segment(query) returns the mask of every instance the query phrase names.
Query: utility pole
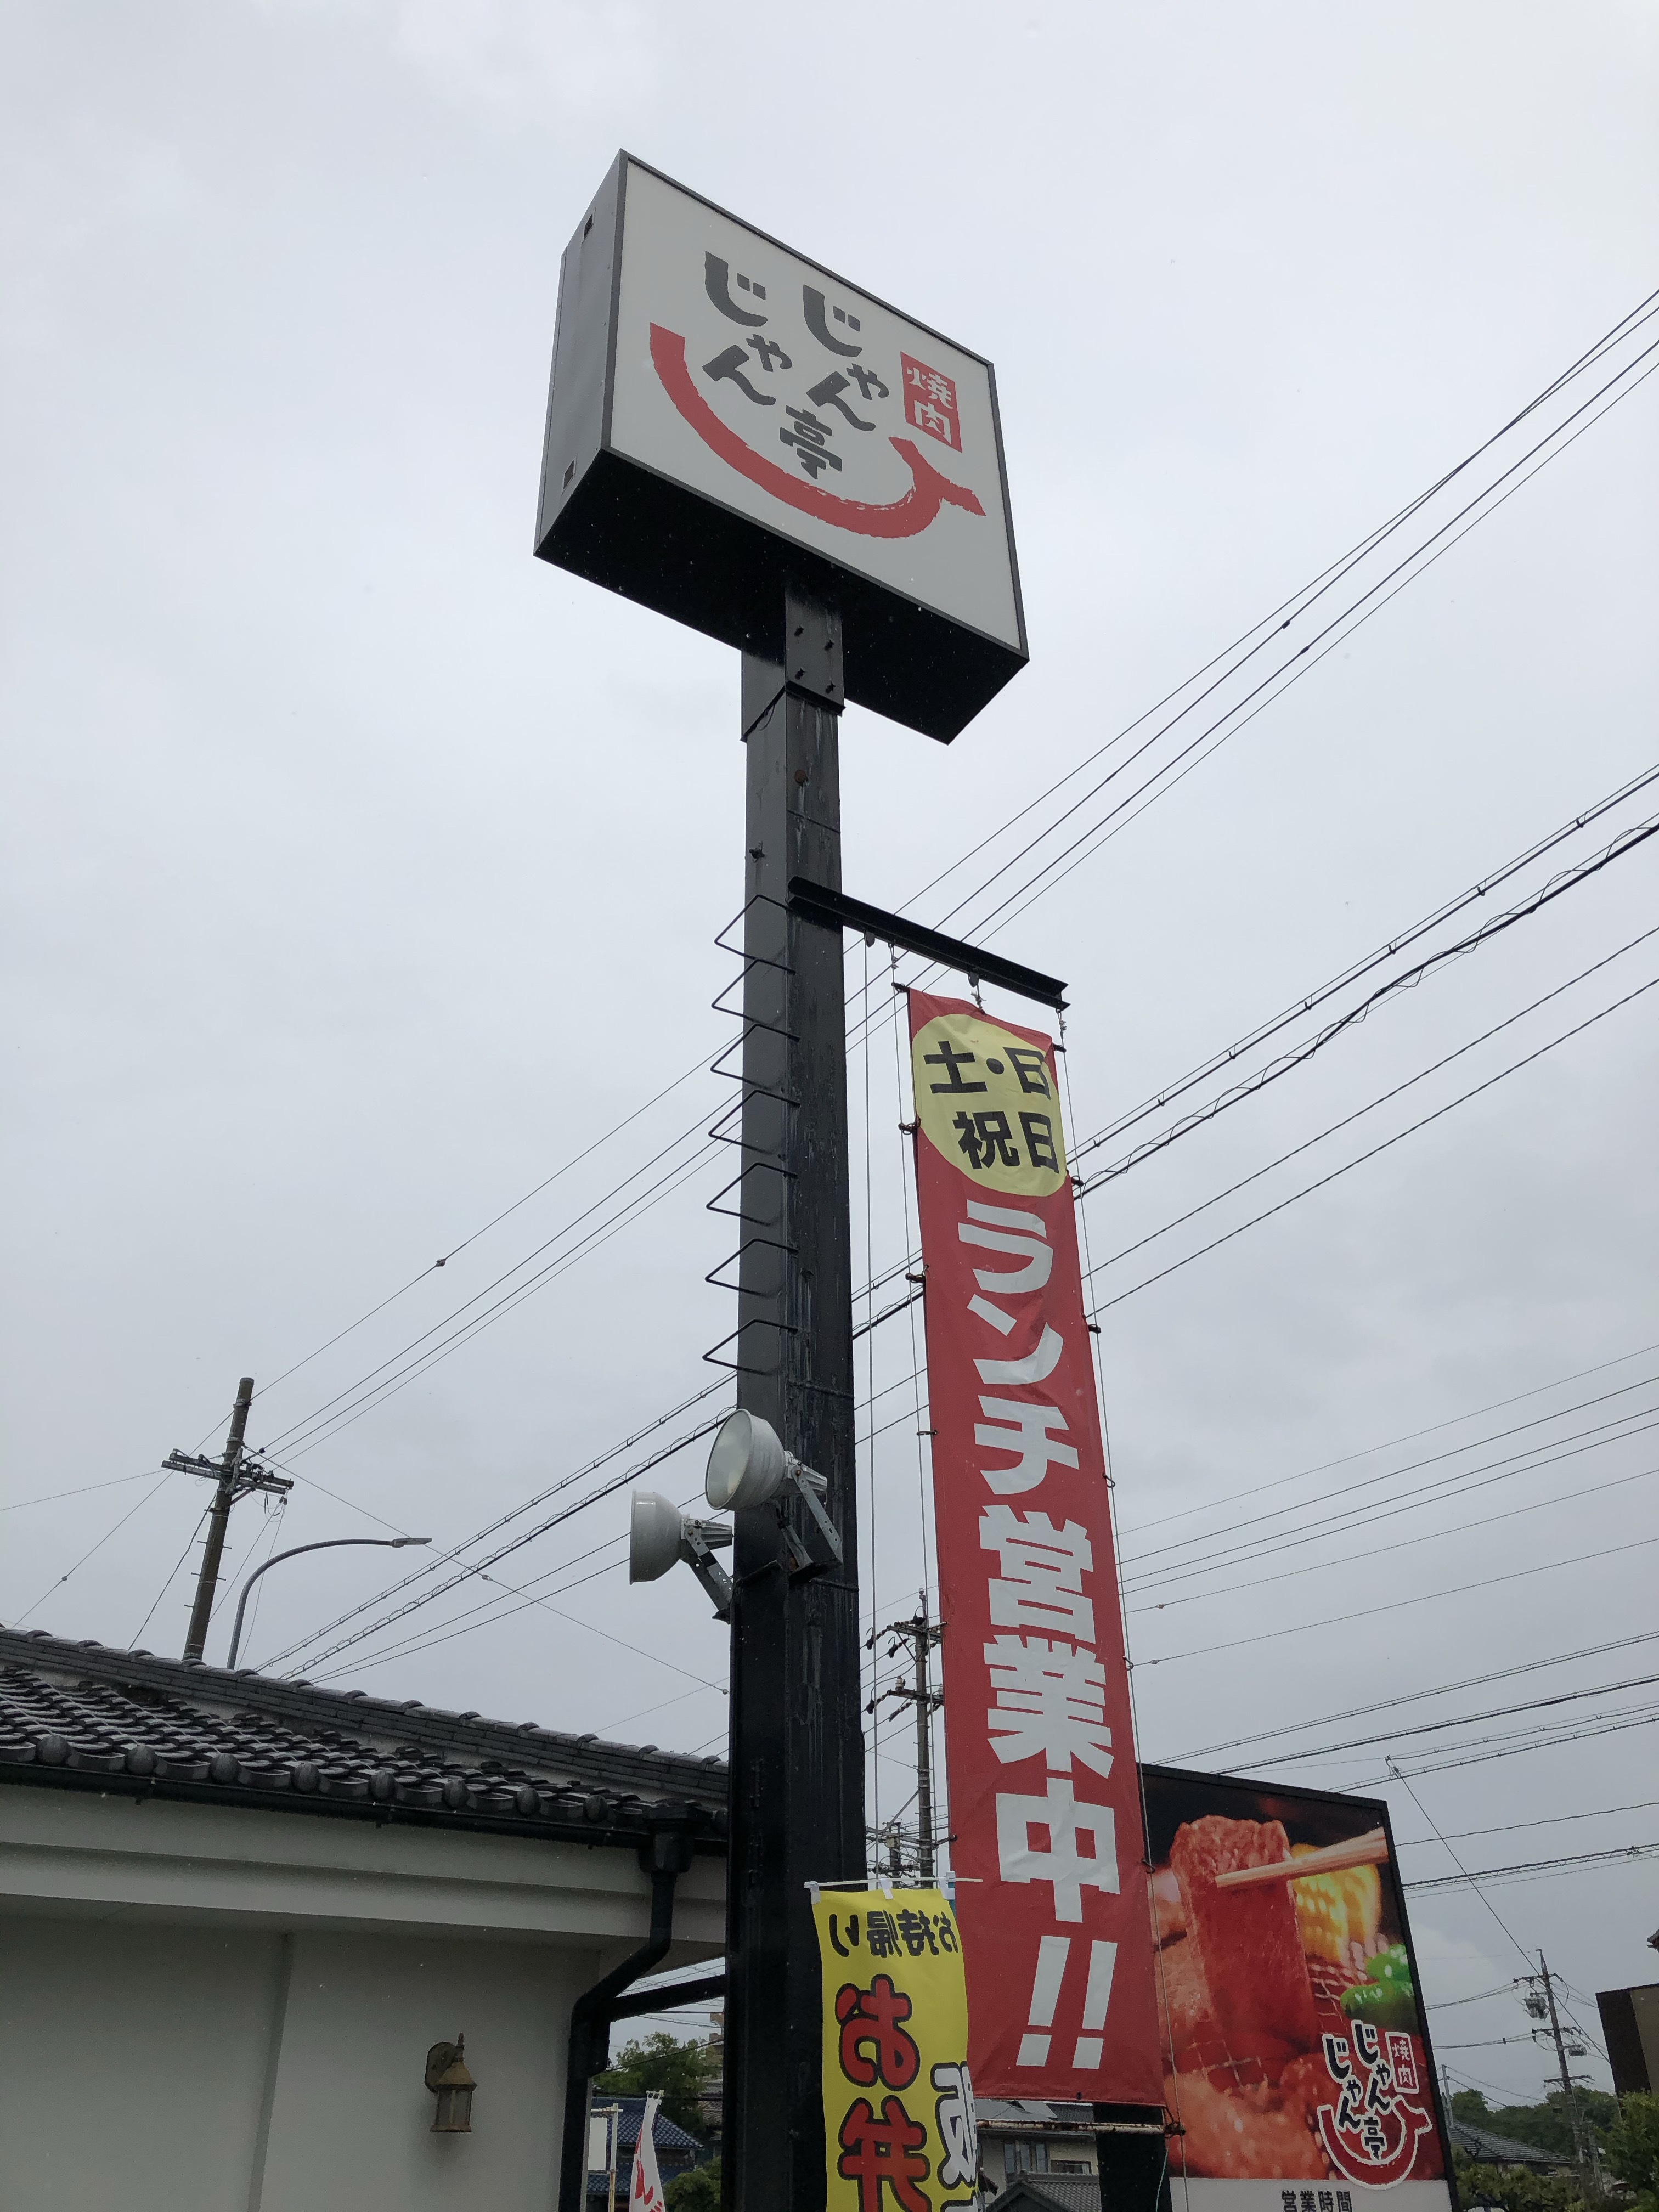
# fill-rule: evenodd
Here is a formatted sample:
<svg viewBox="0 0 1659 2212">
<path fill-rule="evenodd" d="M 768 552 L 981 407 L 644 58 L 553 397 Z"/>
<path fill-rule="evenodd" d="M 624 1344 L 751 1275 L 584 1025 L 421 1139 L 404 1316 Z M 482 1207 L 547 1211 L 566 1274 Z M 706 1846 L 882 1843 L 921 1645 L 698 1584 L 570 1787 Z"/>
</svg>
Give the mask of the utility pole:
<svg viewBox="0 0 1659 2212">
<path fill-rule="evenodd" d="M 740 1134 L 737 1404 L 769 1421 L 791 1452 L 828 1479 L 824 1506 L 842 1542 L 842 1564 L 811 1577 L 793 1572 L 778 1515 L 769 1507 L 736 1513 L 732 1580 L 724 2197 L 728 2206 L 806 2209 L 825 2201 L 820 1996 L 808 1881 L 863 1879 L 866 1865 L 857 1591 L 852 1296 L 842 933 L 795 907 L 792 884 L 841 890 L 838 722 L 844 695 L 838 611 L 793 589 L 784 592 L 772 652 L 744 653 L 742 727 L 747 751 Z"/>
<path fill-rule="evenodd" d="M 244 1454 L 244 1438 L 254 1385 L 252 1377 L 243 1376 L 239 1383 L 223 1455 L 218 1462 L 175 1449 L 163 1463 L 168 1469 L 188 1472 L 216 1480 L 216 1485 L 183 1656 L 187 1661 L 203 1658 L 231 1509 L 239 1499 L 256 1490 L 282 1496 L 292 1490 L 292 1481 L 270 1474 Z"/>
<path fill-rule="evenodd" d="M 943 1704 L 942 1693 L 930 1689 L 929 1655 L 942 1639 L 942 1626 L 929 1620 L 926 1593 L 919 1594 L 919 1613 L 910 1620 L 892 1623 L 882 1632 L 897 1639 L 889 1649 L 888 1657 L 895 1656 L 902 1642 L 913 1655 L 915 1674 L 914 1688 L 902 1677 L 896 1686 L 882 1694 L 884 1698 L 913 1704 L 915 1714 L 918 1824 L 918 1875 L 922 1885 L 933 1885 L 936 1871 L 932 1786 L 931 1717 Z"/>
<path fill-rule="evenodd" d="M 1574 2140 L 1576 2159 L 1580 2166 L 1595 2172 L 1598 2170 L 1595 2146 L 1583 2113 L 1577 2085 L 1568 2069 L 1568 2051 L 1559 2021 L 1553 1990 L 1553 1980 L 1540 1948 L 1539 1976 L 1522 1978 L 1531 1984 L 1541 1984 L 1550 2031 L 1556 2053 L 1560 2084 Z M 1582 2045 L 1574 2047 L 1582 2054 Z"/>
</svg>

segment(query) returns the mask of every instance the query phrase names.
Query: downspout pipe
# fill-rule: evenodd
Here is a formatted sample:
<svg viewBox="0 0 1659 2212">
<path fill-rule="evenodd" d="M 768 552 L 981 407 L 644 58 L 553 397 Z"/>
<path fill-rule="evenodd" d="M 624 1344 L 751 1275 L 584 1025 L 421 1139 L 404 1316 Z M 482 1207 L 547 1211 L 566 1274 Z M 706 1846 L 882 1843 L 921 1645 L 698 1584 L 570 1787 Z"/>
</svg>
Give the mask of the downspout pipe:
<svg viewBox="0 0 1659 2212">
<path fill-rule="evenodd" d="M 558 2212 L 585 2212 L 587 2175 L 587 2130 L 589 2085 L 592 2077 L 608 2066 L 612 1999 L 657 1966 L 671 1948 L 678 1878 L 691 1863 L 692 1853 L 688 1838 L 681 1829 L 656 1829 L 639 1856 L 651 1880 L 651 1918 L 647 1942 L 578 1997 L 572 2009 L 568 2039 Z"/>
</svg>

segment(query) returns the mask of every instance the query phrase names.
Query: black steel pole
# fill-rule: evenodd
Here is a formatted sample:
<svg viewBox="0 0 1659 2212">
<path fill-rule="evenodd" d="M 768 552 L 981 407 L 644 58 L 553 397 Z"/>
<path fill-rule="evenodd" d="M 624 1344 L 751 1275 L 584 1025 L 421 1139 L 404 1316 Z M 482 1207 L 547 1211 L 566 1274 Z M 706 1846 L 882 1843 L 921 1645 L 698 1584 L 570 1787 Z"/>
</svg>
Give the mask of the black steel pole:
<svg viewBox="0 0 1659 2212">
<path fill-rule="evenodd" d="M 253 1378 L 240 1377 L 214 1501 L 210 1510 L 209 1525 L 183 1656 L 185 1660 L 203 1658 L 231 1508 L 234 1501 L 236 1483 L 253 1387 Z"/>
<path fill-rule="evenodd" d="M 844 1548 L 840 1569 L 792 1579 L 778 1523 L 769 1507 L 737 1515 L 732 1635 L 731 1757 L 723 2186 L 731 2212 L 823 2212 L 826 2191 L 820 2073 L 820 1984 L 807 1881 L 862 1878 L 866 1868 L 857 1594 L 850 1240 L 842 933 L 788 911 L 791 877 L 839 889 L 841 878 L 838 720 L 842 694 L 839 620 L 834 610 L 789 593 L 776 659 L 744 654 L 743 720 L 747 750 L 746 854 L 738 1402 L 773 1425 L 787 1447 L 829 1480 L 826 1504 Z"/>
</svg>

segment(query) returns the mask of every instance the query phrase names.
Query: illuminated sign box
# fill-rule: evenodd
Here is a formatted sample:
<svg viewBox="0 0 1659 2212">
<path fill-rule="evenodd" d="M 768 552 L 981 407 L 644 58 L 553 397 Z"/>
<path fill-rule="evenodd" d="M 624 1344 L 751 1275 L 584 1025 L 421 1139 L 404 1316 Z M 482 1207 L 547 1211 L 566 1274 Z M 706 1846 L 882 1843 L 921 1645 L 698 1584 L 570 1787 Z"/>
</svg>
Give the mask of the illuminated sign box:
<svg viewBox="0 0 1659 2212">
<path fill-rule="evenodd" d="M 848 697 L 927 734 L 949 741 L 1028 659 L 992 365 L 622 154 L 564 253 L 535 550 L 539 556 L 741 649 L 778 657 L 785 580 L 840 609 Z"/>
</svg>

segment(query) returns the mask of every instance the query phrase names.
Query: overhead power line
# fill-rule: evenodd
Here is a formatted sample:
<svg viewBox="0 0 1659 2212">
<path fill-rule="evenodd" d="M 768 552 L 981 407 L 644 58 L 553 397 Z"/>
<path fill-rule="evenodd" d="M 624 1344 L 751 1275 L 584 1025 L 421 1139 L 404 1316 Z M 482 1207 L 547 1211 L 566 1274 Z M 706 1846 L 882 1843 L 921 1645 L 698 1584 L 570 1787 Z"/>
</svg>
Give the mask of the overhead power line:
<svg viewBox="0 0 1659 2212">
<path fill-rule="evenodd" d="M 1659 1800 L 1624 1803 L 1613 1807 L 1556 1814 L 1528 1820 L 1505 1823 L 1474 1831 L 1451 1832 L 1443 1841 L 1463 1840 L 1544 1826 L 1548 1827 L 1592 1819 L 1604 1818 L 1632 1811 L 1659 1809 Z M 1396 1838 L 1398 1849 L 1425 1848 L 1441 1838 Z M 1477 2001 L 1473 1997 L 1449 2001 L 1455 2003 Z M 1594 2002 L 1593 1996 L 1583 2000 Z"/>
<path fill-rule="evenodd" d="M 1370 1561 L 1425 1543 L 1439 1543 L 1459 1534 L 1484 1530 L 1503 1522 L 1563 1505 L 1659 1476 L 1659 1468 L 1649 1468 L 1592 1485 L 1577 1484 L 1545 1498 L 1496 1512 L 1487 1511 L 1466 1522 L 1450 1524 L 1382 1544 L 1369 1543 L 1355 1552 L 1307 1562 L 1298 1566 L 1132 1608 L 1135 1613 L 1167 1613 L 1183 1607 L 1312 1574 L 1325 1574 L 1336 1566 Z M 1607 1437 L 1585 1449 L 1603 1449 L 1625 1439 L 1620 1437 Z M 1386 1516 L 1380 1511 L 1356 1521 L 1343 1534 Z M 1142 1590 L 1165 1586 L 1155 1577 L 1141 1585 Z M 1529 1466 L 1512 1470 L 1520 1475 L 1537 1471 Z M 1441 1501 L 1431 1498 L 1420 1502 L 1428 1506 Z"/>
<path fill-rule="evenodd" d="M 164 1472 L 150 1489 L 80 1556 L 68 1570 L 56 1577 L 33 1602 L 9 1626 L 15 1629 L 21 1627 L 49 1597 L 54 1595 L 76 1574 L 124 1527 L 148 1504 L 171 1479 L 173 1469 Z"/>
<path fill-rule="evenodd" d="M 1182 781 L 1347 638 L 1476 526 L 1601 417 L 1595 414 L 1552 453 L 1542 451 L 1571 422 L 1622 381 L 1655 347 L 1650 347 L 1526 454 L 1384 577 L 1362 594 L 1297 653 L 1149 775 L 1145 781 L 1041 867 L 1031 878 L 972 926 L 981 940 L 997 935 L 1139 814 Z M 1164 731 L 1147 739 L 1090 793 L 1058 818 L 1062 821 L 1139 758 Z M 1481 514 L 1473 512 L 1495 489 L 1539 453 L 1544 453 L 1534 467 Z M 1608 400 L 1603 415 L 1659 368 L 1656 363 Z M 971 895 L 940 920 L 954 920 L 971 901 Z M 1455 537 L 1446 534 L 1466 516 L 1472 517 Z M 1447 542 L 1425 559 L 1421 556 L 1443 537 Z M 1313 661 L 1303 658 L 1320 647 Z M 1421 566 L 1413 571 L 1411 563 L 1420 559 Z M 1377 596 L 1392 581 L 1393 589 Z M 996 872 L 1006 873 L 1012 861 Z"/>
<path fill-rule="evenodd" d="M 1265 1514 L 1249 1515 L 1246 1519 L 1135 1553 L 1125 1553 L 1122 1563 L 1126 1569 L 1171 1554 L 1186 1554 L 1196 1545 L 1206 1544 L 1242 1530 L 1260 1534 L 1263 1522 L 1283 1519 L 1336 1498 L 1351 1498 L 1361 1490 L 1371 1489 L 1393 1482 L 1401 1476 L 1457 1458 L 1514 1437 L 1654 1386 L 1659 1376 L 1650 1376 L 1559 1407 L 1547 1413 L 1537 1415 L 1500 1430 L 1366 1477 L 1362 1483 L 1343 1485 L 1285 1506 L 1270 1509 Z M 1416 1439 L 1408 1436 L 1304 1472 L 1300 1480 L 1352 1462 L 1354 1458 L 1375 1456 L 1376 1453 Z M 1247 1491 L 1212 1501 L 1212 1510 L 1255 1493 Z M 1548 1443 L 1524 1449 L 1547 1449 L 1564 1439 L 1553 1439 Z M 1636 1419 L 1646 1409 L 1635 1409 L 1625 1419 Z M 1419 1436 L 1435 1432 L 1429 1431 L 1416 1432 Z M 1560 1388 L 1563 1382 L 1547 1387 Z M 1499 1410 L 1489 1407 L 1482 1411 Z"/>
<path fill-rule="evenodd" d="M 1659 1683 L 1659 1674 L 1558 1692 L 1480 1712 L 1413 1723 L 1396 1723 L 1387 1729 L 1313 1747 L 1253 1758 L 1250 1763 L 1255 1768 L 1277 1768 L 1285 1765 L 1328 1758 L 1352 1750 L 1368 1748 L 1376 1744 L 1396 1742 L 1406 1737 L 1429 1735 L 1548 1709 Z"/>
<path fill-rule="evenodd" d="M 1197 1573 L 1248 1563 L 1311 1534 L 1340 1534 L 1397 1510 L 1392 1498 L 1355 1505 L 1346 1504 L 1317 1522 L 1249 1535 L 1245 1541 L 1195 1559 L 1188 1556 L 1194 1546 L 1209 1543 L 1250 1523 L 1237 1523 L 1124 1559 L 1125 1584 L 1132 1595 L 1139 1584 L 1156 1583 L 1162 1586 Z M 1508 1453 L 1480 1467 L 1443 1476 L 1404 1495 L 1408 1498 L 1441 1497 L 1449 1491 L 1486 1486 L 1473 1479 L 1501 1471 L 1525 1459 L 1547 1466 L 1578 1454 L 1562 1449 L 1617 1431 L 1638 1435 L 1656 1424 L 1645 1418 L 1659 1410 L 1651 1405 L 1627 1411 L 1588 1428 Z M 1452 1448 L 1367 1478 L 1361 1483 L 1320 1493 L 1294 1506 L 1280 1508 L 1264 1518 L 1278 1519 L 1398 1480 L 1401 1477 L 1460 1456 L 1534 1427 L 1652 1386 L 1655 1378 L 1649 1377 L 1537 1420 L 1527 1422 L 1464 1446 Z M 1128 1571 L 1170 1553 L 1178 1555 L 1149 1575 Z"/>
<path fill-rule="evenodd" d="M 641 1462 L 612 1477 L 599 1488 L 571 1503 L 532 1528 L 518 1534 L 479 1561 L 470 1563 L 430 1590 L 412 1598 L 387 1614 L 381 1621 L 359 1629 L 315 1654 L 309 1664 L 316 1665 L 437 1597 L 459 1583 L 482 1573 L 604 1498 L 622 1488 L 719 1427 L 725 1416 L 722 1412 Z"/>
<path fill-rule="evenodd" d="M 1659 1542 L 1659 1535 L 1622 1542 L 1589 1553 L 1485 1577 L 1437 1591 L 1421 1593 L 1360 1608 L 1350 1607 L 1337 1615 L 1292 1624 L 1186 1650 L 1138 1658 L 1133 1663 L 1137 1669 L 1170 1664 L 1330 1627 L 1340 1627 L 1358 1620 L 1374 1617 L 1574 1566 L 1616 1557 L 1621 1558 Z"/>
<path fill-rule="evenodd" d="M 1240 1059 L 1417 944 L 1459 914 L 1485 901 L 1495 891 L 1637 794 L 1659 782 L 1659 764 L 1655 764 L 1583 811 L 1322 983 L 1278 1011 L 1138 1104 L 1119 1115 L 1093 1135 L 1072 1146 L 1072 1165 L 1166 1107 L 1213 1075 L 1226 1072 Z"/>
<path fill-rule="evenodd" d="M 1407 1771 L 1391 1759 L 1383 1775 L 1352 1785 L 1361 1793 L 1392 1778 L 1398 1780 L 1489 1763 L 1540 1750 L 1585 1743 L 1603 1736 L 1659 1723 L 1659 1706 L 1651 1705 L 1589 1716 L 1534 1729 L 1522 1729 L 1498 1737 L 1477 1739 L 1472 1746 L 1451 1747 L 1451 1756 L 1422 1759 Z"/>
<path fill-rule="evenodd" d="M 1526 1390 L 1376 1444 L 1263 1483 L 1255 1483 L 1205 1503 L 1123 1528 L 1121 1533 L 1125 1537 L 1141 1534 L 1149 1529 L 1215 1510 L 1246 1498 L 1256 1499 L 1268 1492 L 1403 1445 L 1534 1397 L 1659 1351 L 1659 1343 L 1645 1345 L 1626 1353 Z M 1525 1427 L 1538 1425 L 1578 1408 L 1574 1407 L 1540 1416 L 1501 1434 L 1516 1433 Z M 1491 1438 L 1477 1441 L 1462 1449 L 1474 1449 Z"/>
<path fill-rule="evenodd" d="M 1513 1863 L 1500 1867 L 1406 1881 L 1401 1884 L 1405 1889 L 1420 1893 L 1478 1883 L 1532 1875 L 1595 1863 L 1644 1858 L 1659 1850 L 1659 1840 L 1553 1858 Z M 1472 2045 L 1448 2046 L 1454 2049 L 1483 2047 Z M 1529 2037 L 1500 2040 L 1532 2040 Z"/>
<path fill-rule="evenodd" d="M 1315 653 L 1312 659 L 1296 659 L 1282 665 L 1275 689 L 1271 682 L 1230 712 L 1157 769 L 1063 853 L 1044 865 L 1026 887 L 993 912 L 1000 918 L 975 925 L 975 936 L 981 940 L 995 938 L 1181 783 L 1365 625 L 1541 471 L 1659 369 L 1656 362 L 1535 465 L 1482 512 L 1477 513 L 1415 568 L 1409 567 L 1442 533 L 1437 532 L 1394 573 L 1400 579 L 1380 599 L 1366 592 L 1300 653 Z"/>
<path fill-rule="evenodd" d="M 1603 852 L 1556 877 L 1540 891 L 1453 945 L 1441 948 L 1385 983 L 1315 1036 L 1133 1147 L 1124 1158 L 1076 1184 L 1082 1200 L 1293 1069 L 1354 1025 L 1398 989 L 1413 988 L 1436 969 L 1475 950 L 1639 847 L 1659 829 L 1657 818 L 1622 831 Z M 1071 1149 L 1073 1170 L 1080 1158 L 1213 1073 L 1224 1069 L 1413 944 L 1456 912 L 1484 900 L 1492 890 L 1630 797 L 1659 781 L 1656 765 L 1331 980 L 1238 1039 L 1163 1091 Z M 1098 1263 L 1103 1267 L 1114 1263 L 1328 1137 L 1547 1003 L 1656 933 L 1650 929 L 1516 1014 L 1199 1206 Z M 856 1295 L 861 1299 L 916 1267 L 919 1255 L 912 1251 L 878 1274 Z M 921 1293 L 916 1291 L 891 1304 L 861 1325 L 860 1335 L 912 1306 Z"/>
<path fill-rule="evenodd" d="M 1098 1263 L 1103 1267 L 1128 1256 L 1180 1227 L 1371 1113 L 1523 1019 L 1658 933 L 1656 925 L 1504 1019 L 1296 1146 Z M 1085 1196 L 1106 1179 L 1103 1176 L 1085 1186 L 1080 1195 Z M 1151 1156 L 1150 1151 L 1141 1153 L 1141 1159 Z"/>
<path fill-rule="evenodd" d="M 1350 1029 L 1363 1021 L 1388 997 L 1417 986 L 1437 968 L 1473 952 L 1638 848 L 1659 831 L 1659 816 L 1623 831 L 1603 852 L 1555 878 L 1540 892 L 1450 945 L 1440 949 L 1389 979 L 1311 1039 L 1131 1151 L 1123 1159 L 1097 1171 L 1079 1188 L 1080 1197 L 1128 1172 L 1131 1169 L 1300 1066 Z M 1649 928 L 1459 1050 L 1468 1051 L 1659 933 Z M 1422 1073 L 1425 1076 L 1459 1055 L 1455 1052 Z M 1376 1105 L 1409 1086 L 1409 1083 L 1371 1103 Z"/>
<path fill-rule="evenodd" d="M 21 1500 L 10 1501 L 0 1505 L 0 1512 L 7 1512 L 61 1501 L 112 1487 L 125 1486 L 155 1474 L 157 1471 L 154 1464 L 127 1476 L 78 1486 Z"/>
<path fill-rule="evenodd" d="M 1225 673 L 1191 701 L 1186 711 L 1194 711 L 1228 676 L 1235 673 L 1401 528 L 1437 495 L 1462 476 L 1497 444 L 1653 317 L 1659 290 L 1642 301 L 1478 446 L 1322 571 L 1184 680 L 932 878 L 898 910 L 905 912 L 1140 727 L 1226 661 Z"/>
<path fill-rule="evenodd" d="M 481 1326 L 562 1272 L 594 1244 L 607 1238 L 659 1195 L 675 1186 L 713 1153 L 714 1147 L 705 1141 L 689 1162 L 682 1161 L 623 1204 L 617 1216 L 589 1231 L 574 1253 L 562 1254 L 527 1282 L 517 1285 L 484 1314 L 463 1322 L 462 1317 L 592 1215 L 678 1149 L 702 1127 L 700 1122 L 672 1140 L 514 1266 L 307 1416 L 274 1435 L 270 1448 L 295 1454 L 318 1439 L 319 1431 L 341 1424 L 343 1415 L 361 1408 L 362 1396 L 379 1397 L 423 1370 Z M 429 1340 L 458 1321 L 461 1326 L 433 1346 Z"/>
<path fill-rule="evenodd" d="M 389 1306 L 432 1273 L 441 1270 L 465 1249 L 544 1192 L 706 1067 L 706 1060 L 700 1057 L 698 1060 L 530 1188 L 456 1243 L 396 1290 L 276 1375 L 256 1393 L 256 1398 L 264 1396 Z"/>
<path fill-rule="evenodd" d="M 731 1386 L 723 1376 L 704 1386 L 627 1437 L 526 1498 L 471 1535 L 459 1540 L 447 1557 L 457 1558 L 499 1533 L 555 1496 L 558 1496 L 716 1394 Z M 266 1664 L 272 1666 L 396 1595 L 426 1580 L 445 1563 L 441 1559 L 435 1565 L 428 1563 L 276 1654 Z"/>
<path fill-rule="evenodd" d="M 1635 1000 L 1659 983 L 1657 976 L 1557 1037 L 1340 1167 L 1129 1288 L 1097 1304 L 1090 1317 L 1093 1319 L 1267 1220 L 1437 1121 Z M 1089 1273 L 1095 1273 L 1112 1263 L 1109 1257 Z"/>
<path fill-rule="evenodd" d="M 1164 1763 L 1180 1765 L 1201 1759 L 1345 1722 L 1524 1674 L 1576 1662 L 1659 1639 L 1659 1628 L 1565 1652 L 1355 1706 L 1244 1736 L 1218 1741 L 1171 1755 Z"/>
</svg>

